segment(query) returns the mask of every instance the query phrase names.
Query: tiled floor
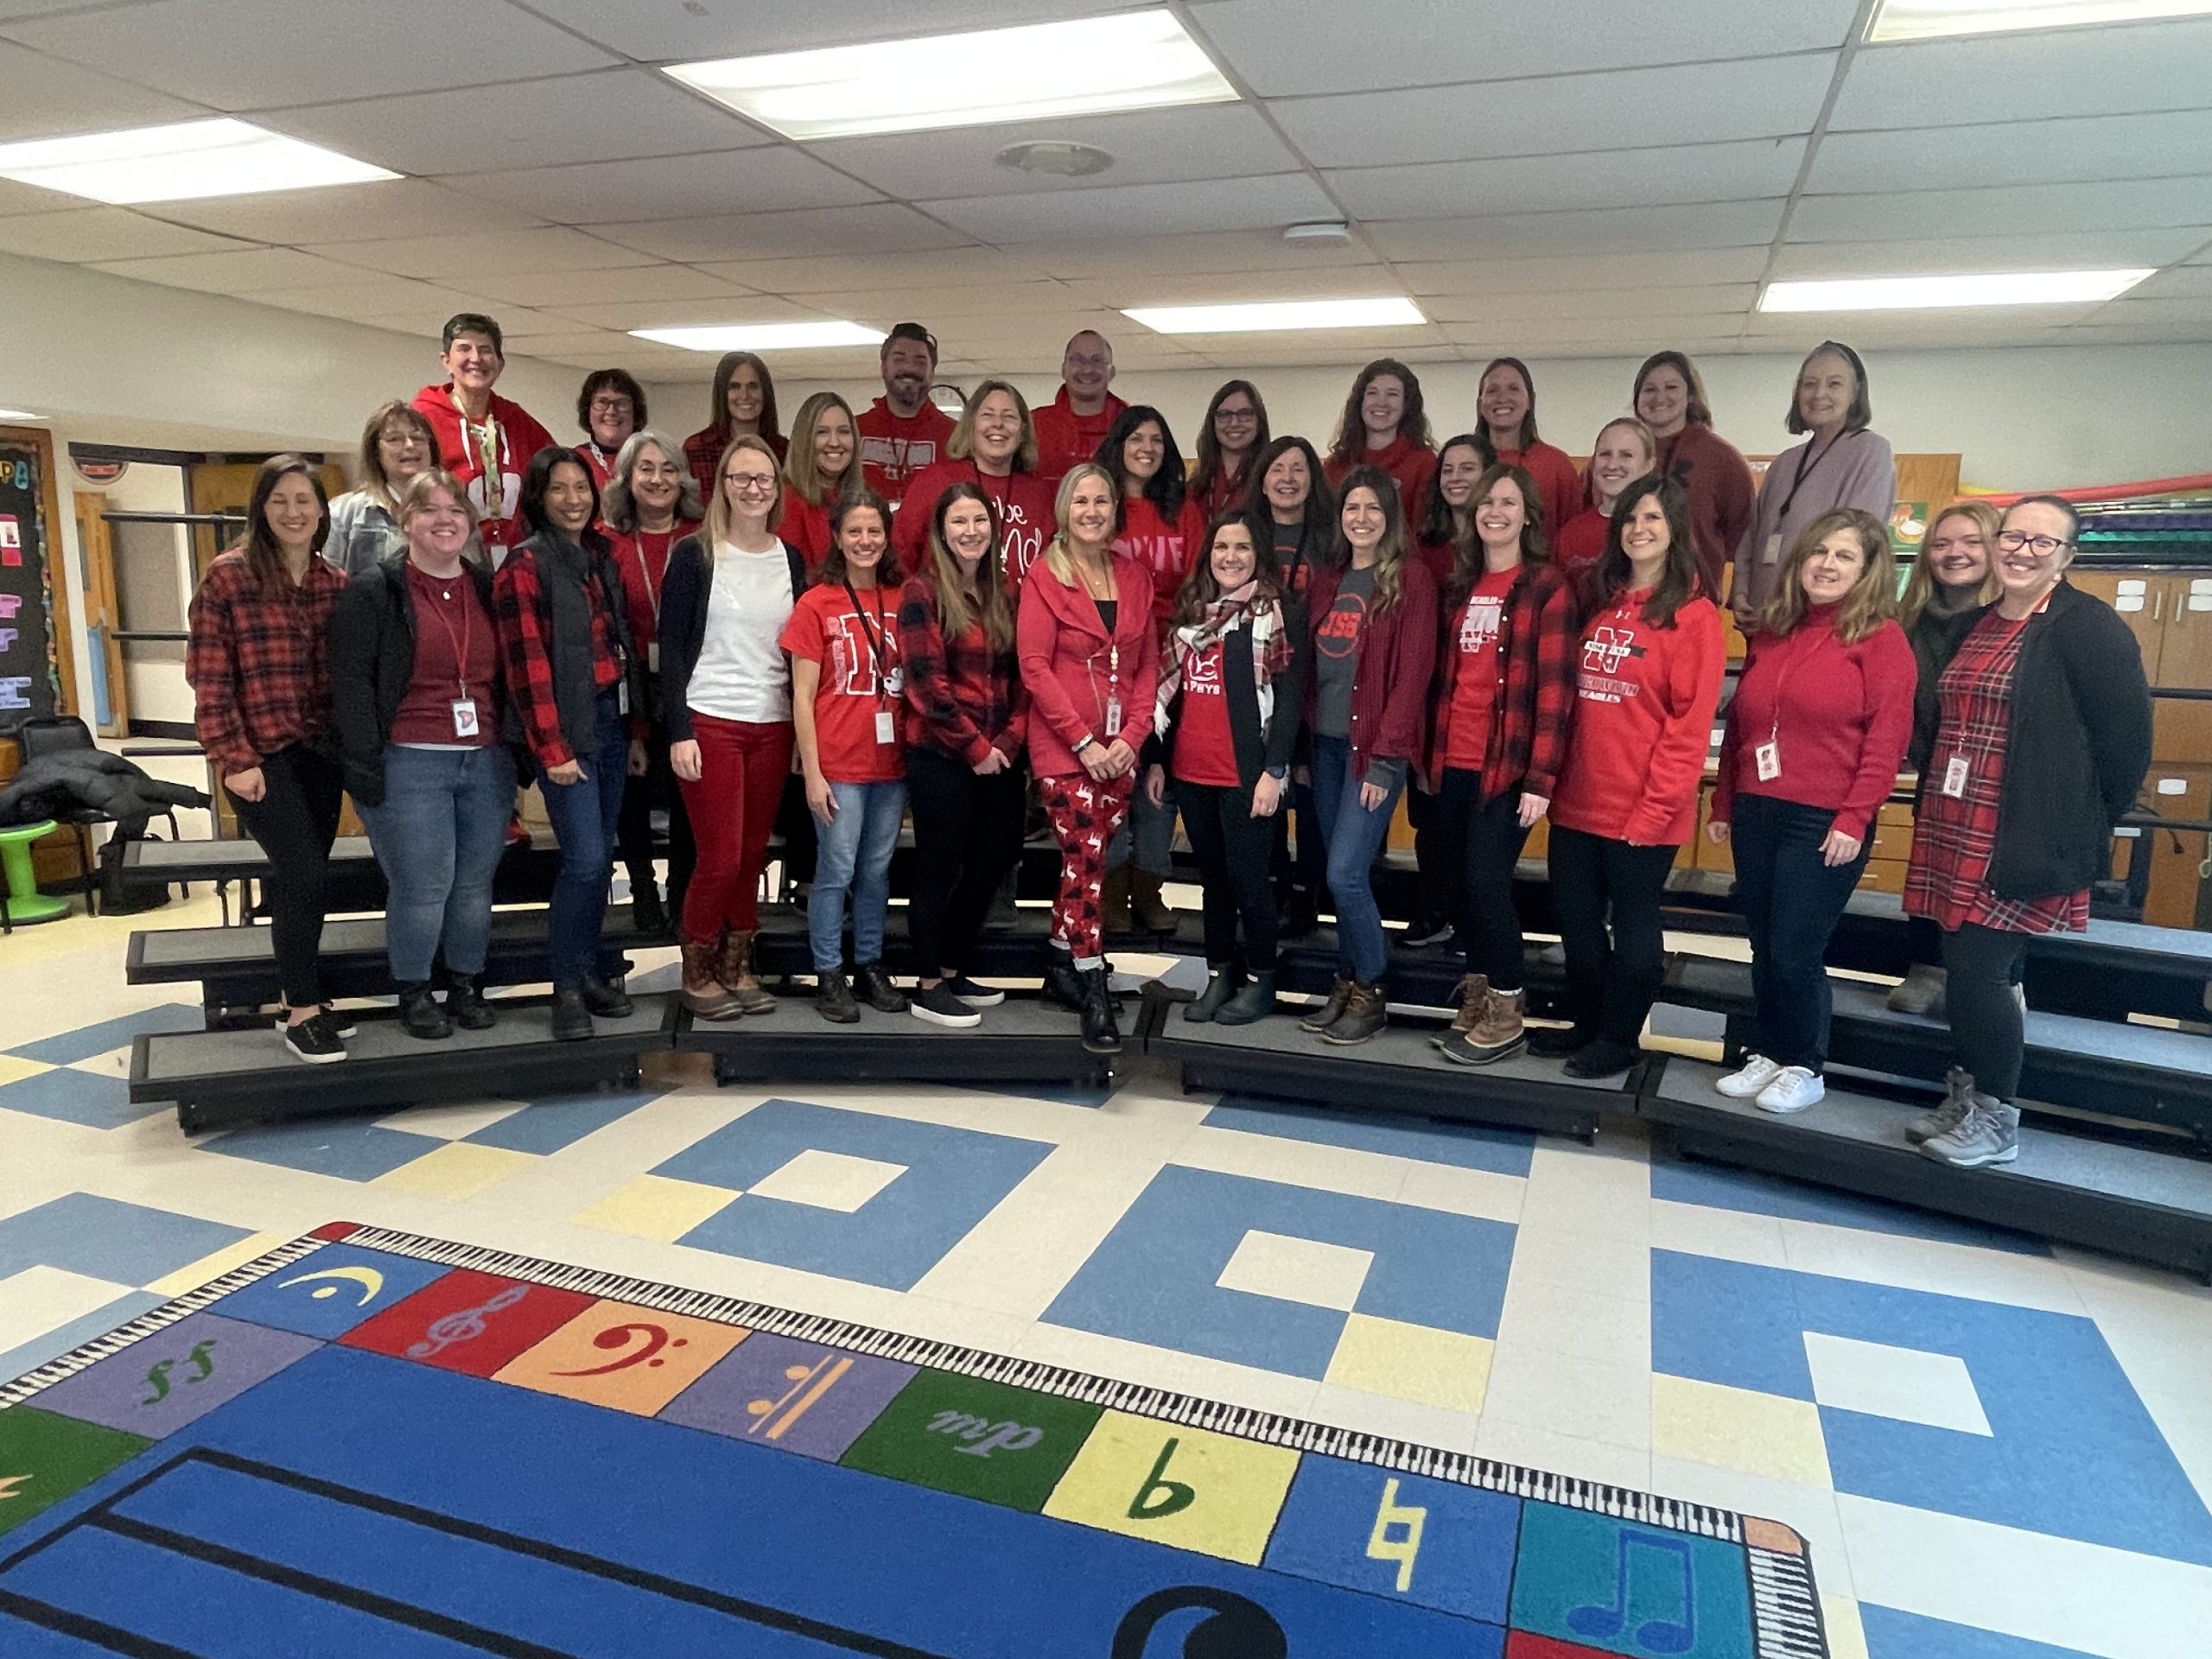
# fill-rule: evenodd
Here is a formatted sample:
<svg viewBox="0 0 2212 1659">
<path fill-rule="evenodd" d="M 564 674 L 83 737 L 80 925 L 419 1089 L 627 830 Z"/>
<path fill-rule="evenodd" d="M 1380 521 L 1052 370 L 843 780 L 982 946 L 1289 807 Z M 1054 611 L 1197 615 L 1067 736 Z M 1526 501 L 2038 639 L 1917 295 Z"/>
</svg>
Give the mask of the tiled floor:
<svg viewBox="0 0 2212 1659">
<path fill-rule="evenodd" d="M 10 1376 L 278 1241 L 338 1217 L 378 1223 L 721 1291 L 1773 1516 L 1810 1537 L 1837 1659 L 2164 1659 L 2212 1649 L 2212 1293 L 2159 1272 L 1784 1181 L 1651 1160 L 1632 1123 L 1610 1126 L 1595 1147 L 1414 1120 L 1186 1096 L 1141 1066 L 1115 1091 L 811 1088 L 797 1096 L 714 1089 L 702 1071 L 663 1056 L 635 1093 L 445 1107 L 182 1139 L 167 1112 L 131 1109 L 121 1082 L 133 1032 L 193 1023 L 188 1002 L 121 984 L 126 920 L 75 918 L 0 942 L 0 1372 Z M 214 920 L 210 900 L 153 917 L 163 927 Z"/>
</svg>

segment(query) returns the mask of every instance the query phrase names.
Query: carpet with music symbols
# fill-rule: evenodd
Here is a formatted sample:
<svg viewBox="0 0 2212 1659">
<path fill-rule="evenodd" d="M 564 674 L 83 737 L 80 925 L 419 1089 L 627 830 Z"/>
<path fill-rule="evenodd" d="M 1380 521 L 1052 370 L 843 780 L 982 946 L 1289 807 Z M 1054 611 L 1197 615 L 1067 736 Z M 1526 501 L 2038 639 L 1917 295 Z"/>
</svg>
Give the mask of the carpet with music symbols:
<svg viewBox="0 0 2212 1659">
<path fill-rule="evenodd" d="M 0 1389 L 0 1653 L 14 1656 L 513 1656 L 613 1659 L 649 1652 L 902 1659 L 1567 1659 L 1586 1655 L 1819 1659 L 1827 1652 L 1806 1545 L 1779 1523 L 691 1291 L 399 1233 L 339 1223 L 290 1243 Z"/>
</svg>

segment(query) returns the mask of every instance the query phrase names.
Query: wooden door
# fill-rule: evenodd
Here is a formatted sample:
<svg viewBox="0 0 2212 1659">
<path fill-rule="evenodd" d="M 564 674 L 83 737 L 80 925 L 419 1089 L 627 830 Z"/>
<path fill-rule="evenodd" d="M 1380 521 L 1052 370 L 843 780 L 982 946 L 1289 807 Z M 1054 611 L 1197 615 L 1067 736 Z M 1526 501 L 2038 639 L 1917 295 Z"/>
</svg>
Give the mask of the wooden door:
<svg viewBox="0 0 2212 1659">
<path fill-rule="evenodd" d="M 2153 683 L 2160 687 L 2212 690 L 2212 574 L 2178 573 L 2165 576 L 2153 605 L 2153 617 L 2161 617 L 2162 640 Z M 2154 753 L 2159 761 L 2175 763 L 2212 762 L 2212 702 L 2159 699 L 2155 702 Z"/>
<path fill-rule="evenodd" d="M 2150 887 L 2142 918 L 2146 924 L 2185 929 L 2196 927 L 2199 906 L 2200 872 L 2208 852 L 2208 836 L 2199 831 L 2172 831 L 2145 826 L 2142 832 L 2152 839 Z M 2145 785 L 2145 796 L 2161 817 L 2202 822 L 2212 817 L 2212 763 L 2180 766 L 2154 766 Z"/>
<path fill-rule="evenodd" d="M 85 574 L 85 601 L 88 646 L 92 657 L 97 703 L 95 710 L 97 729 L 104 736 L 122 737 L 128 733 L 129 700 L 122 645 L 112 637 L 121 623 L 117 594 L 112 537 L 105 517 L 108 498 L 101 492 L 76 492 L 73 502 Z"/>
<path fill-rule="evenodd" d="M 216 526 L 197 525 L 192 530 L 195 569 L 202 575 L 218 553 L 238 540 L 258 463 L 243 461 L 200 462 L 186 467 L 188 508 L 194 514 L 231 513 L 238 516 L 238 526 L 225 526 L 219 537 Z M 327 494 L 334 498 L 348 487 L 341 467 L 327 461 L 315 468 Z"/>
</svg>

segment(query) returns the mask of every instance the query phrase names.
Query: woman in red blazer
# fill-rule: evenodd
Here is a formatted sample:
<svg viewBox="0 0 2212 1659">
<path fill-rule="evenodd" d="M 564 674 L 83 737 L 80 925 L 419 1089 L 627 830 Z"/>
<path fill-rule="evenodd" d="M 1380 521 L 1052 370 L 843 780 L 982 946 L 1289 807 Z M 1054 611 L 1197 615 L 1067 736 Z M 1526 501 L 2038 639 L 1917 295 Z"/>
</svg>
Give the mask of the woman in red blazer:
<svg viewBox="0 0 2212 1659">
<path fill-rule="evenodd" d="M 1122 493 L 1111 472 L 1092 461 L 1072 468 L 1061 481 L 1055 509 L 1058 530 L 1022 586 L 1016 647 L 1033 712 L 1028 739 L 1033 767 L 1064 861 L 1052 913 L 1046 968 L 1047 992 L 1081 1008 L 1084 1046 L 1094 1052 L 1118 1052 L 1121 1039 L 1108 991 L 1103 944 L 1101 899 L 1108 849 L 1127 818 L 1139 753 L 1151 729 L 1159 661 L 1151 578 L 1140 563 L 1111 551 L 1122 519 Z"/>
</svg>

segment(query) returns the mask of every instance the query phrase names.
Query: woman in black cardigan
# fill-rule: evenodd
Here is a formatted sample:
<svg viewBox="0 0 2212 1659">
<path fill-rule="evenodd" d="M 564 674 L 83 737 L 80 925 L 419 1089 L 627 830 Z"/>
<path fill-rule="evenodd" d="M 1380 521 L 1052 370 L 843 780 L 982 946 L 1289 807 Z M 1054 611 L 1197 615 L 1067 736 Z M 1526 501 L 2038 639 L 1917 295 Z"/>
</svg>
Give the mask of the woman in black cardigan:
<svg viewBox="0 0 2212 1659">
<path fill-rule="evenodd" d="M 2079 518 L 2072 505 L 2056 496 L 2032 496 L 2009 509 L 1996 542 L 1999 595 L 1961 643 L 1938 682 L 1939 721 L 1907 874 L 1905 910 L 1941 927 L 1955 1062 L 1944 1103 L 1906 1130 L 1929 1156 L 1961 1168 L 2011 1161 L 2017 1157 L 2018 1092 L 2024 1048 L 2024 1006 L 2017 990 L 2029 936 L 2086 927 L 2090 884 L 2109 863 L 2112 826 L 2134 804 L 2152 756 L 2152 708 L 2138 644 L 2112 608 L 2063 581 L 2077 546 Z"/>
<path fill-rule="evenodd" d="M 1204 995 L 1183 1010 L 1185 1020 L 1244 1025 L 1274 1010 L 1278 922 L 1268 866 L 1275 819 L 1286 792 L 1287 771 L 1301 715 L 1309 639 L 1302 605 L 1281 592 L 1269 539 L 1255 515 L 1233 509 L 1216 516 L 1206 532 L 1205 552 L 1179 590 L 1161 668 L 1154 729 L 1144 788 L 1154 805 L 1163 804 L 1171 776 L 1189 840 L 1200 866 L 1209 982 Z M 1236 948 L 1240 916 L 1245 936 L 1242 961 Z"/>
</svg>

